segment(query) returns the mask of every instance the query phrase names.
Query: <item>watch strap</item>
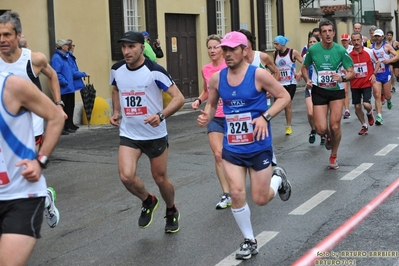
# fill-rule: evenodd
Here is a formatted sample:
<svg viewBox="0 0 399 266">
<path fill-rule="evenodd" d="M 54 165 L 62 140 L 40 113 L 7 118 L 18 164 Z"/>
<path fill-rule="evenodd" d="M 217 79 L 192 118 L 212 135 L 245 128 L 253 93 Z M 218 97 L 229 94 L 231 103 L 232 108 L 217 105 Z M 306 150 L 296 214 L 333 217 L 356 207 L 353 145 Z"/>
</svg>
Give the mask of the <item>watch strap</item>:
<svg viewBox="0 0 399 266">
<path fill-rule="evenodd" d="M 60 101 L 55 102 L 56 105 L 60 105 L 64 107 L 65 107 L 65 105 L 63 101 L 62 100 Z"/>
<path fill-rule="evenodd" d="M 43 155 L 38 155 L 36 159 L 39 163 L 42 168 L 45 169 L 46 169 L 49 162 L 49 160 L 47 156 Z"/>
</svg>

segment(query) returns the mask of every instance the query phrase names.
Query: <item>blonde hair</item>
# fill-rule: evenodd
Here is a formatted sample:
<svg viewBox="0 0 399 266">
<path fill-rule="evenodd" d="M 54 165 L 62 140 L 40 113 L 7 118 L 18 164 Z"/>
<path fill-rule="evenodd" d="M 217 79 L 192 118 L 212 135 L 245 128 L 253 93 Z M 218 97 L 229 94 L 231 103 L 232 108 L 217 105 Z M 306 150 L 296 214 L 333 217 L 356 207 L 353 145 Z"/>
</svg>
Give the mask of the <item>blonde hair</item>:
<svg viewBox="0 0 399 266">
<path fill-rule="evenodd" d="M 208 43 L 210 40 L 214 40 L 220 43 L 221 43 L 222 37 L 220 35 L 216 34 L 212 34 L 208 36 L 206 40 L 206 45 L 208 48 Z"/>
</svg>

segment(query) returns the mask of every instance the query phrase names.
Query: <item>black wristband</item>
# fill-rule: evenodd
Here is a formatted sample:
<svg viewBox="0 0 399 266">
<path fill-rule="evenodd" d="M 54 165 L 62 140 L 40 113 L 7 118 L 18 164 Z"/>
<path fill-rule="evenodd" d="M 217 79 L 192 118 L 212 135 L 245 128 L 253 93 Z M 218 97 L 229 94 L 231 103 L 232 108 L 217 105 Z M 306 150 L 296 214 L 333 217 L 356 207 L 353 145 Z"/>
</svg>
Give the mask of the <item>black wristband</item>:
<svg viewBox="0 0 399 266">
<path fill-rule="evenodd" d="M 202 103 L 202 100 L 199 98 L 194 99 L 197 100 L 198 100 L 201 106 Z"/>
</svg>

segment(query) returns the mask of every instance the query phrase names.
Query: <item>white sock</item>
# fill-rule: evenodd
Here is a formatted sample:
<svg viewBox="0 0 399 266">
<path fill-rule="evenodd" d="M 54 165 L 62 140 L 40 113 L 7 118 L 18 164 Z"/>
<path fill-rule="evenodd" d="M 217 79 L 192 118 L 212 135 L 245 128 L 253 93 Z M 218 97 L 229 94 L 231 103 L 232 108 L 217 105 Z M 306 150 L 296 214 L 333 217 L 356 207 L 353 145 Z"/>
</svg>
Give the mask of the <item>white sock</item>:
<svg viewBox="0 0 399 266">
<path fill-rule="evenodd" d="M 282 183 L 282 179 L 281 177 L 277 175 L 273 175 L 271 179 L 270 186 L 273 190 L 274 191 L 274 195 L 275 197 L 278 193 L 278 189 Z"/>
<path fill-rule="evenodd" d="M 368 128 L 367 124 L 365 123 L 362 125 L 366 128 Z"/>
<path fill-rule="evenodd" d="M 241 208 L 237 209 L 235 209 L 231 208 L 232 212 L 237 224 L 241 231 L 244 237 L 245 238 L 253 240 L 255 239 L 254 236 L 251 221 L 251 213 L 248 204 L 247 204 Z"/>
</svg>

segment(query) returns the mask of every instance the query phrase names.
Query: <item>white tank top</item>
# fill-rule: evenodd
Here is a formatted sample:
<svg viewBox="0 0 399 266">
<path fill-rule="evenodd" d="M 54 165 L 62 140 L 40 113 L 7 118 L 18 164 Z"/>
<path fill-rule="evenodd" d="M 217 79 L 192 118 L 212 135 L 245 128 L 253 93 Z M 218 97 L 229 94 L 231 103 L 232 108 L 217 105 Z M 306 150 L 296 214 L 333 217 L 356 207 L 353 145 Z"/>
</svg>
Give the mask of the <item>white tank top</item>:
<svg viewBox="0 0 399 266">
<path fill-rule="evenodd" d="M 279 70 L 280 72 L 280 77 L 279 81 L 282 86 L 286 85 L 297 84 L 295 77 L 296 71 L 296 66 L 295 62 L 291 59 L 293 51 L 291 48 L 287 48 L 287 54 L 284 56 L 280 56 L 279 52 L 277 50 L 275 53 L 275 64 Z"/>
<path fill-rule="evenodd" d="M 4 72 L 8 72 L 18 76 L 22 77 L 31 81 L 41 90 L 40 82 L 38 76 L 34 74 L 31 56 L 31 50 L 22 47 L 22 52 L 20 58 L 16 61 L 12 63 L 8 63 L 2 60 L 0 56 L 0 70 Z M 39 136 L 43 134 L 44 130 L 44 120 L 40 117 L 32 113 L 34 136 Z"/>
<path fill-rule="evenodd" d="M 42 197 L 46 196 L 46 181 L 43 174 L 38 182 L 28 182 L 21 174 L 24 167 L 16 167 L 15 164 L 23 159 L 34 159 L 37 155 L 35 148 L 35 142 L 33 133 L 31 113 L 27 111 L 17 115 L 12 114 L 3 106 L 4 100 L 1 98 L 0 105 L 0 190 L 0 200 L 10 200 L 22 198 L 38 197 Z M 0 95 L 3 95 L 4 84 L 8 74 L 0 71 Z"/>
<path fill-rule="evenodd" d="M 260 55 L 262 53 L 259 51 L 254 51 L 254 57 L 252 62 L 251 65 L 265 69 L 267 68 L 261 63 Z M 267 104 L 269 108 L 271 104 L 271 102 L 270 98 L 267 98 Z"/>
<path fill-rule="evenodd" d="M 265 69 L 265 65 L 264 67 L 263 64 L 261 62 L 260 56 L 261 52 L 259 51 L 254 51 L 254 57 L 252 62 L 251 65 Z"/>
</svg>

